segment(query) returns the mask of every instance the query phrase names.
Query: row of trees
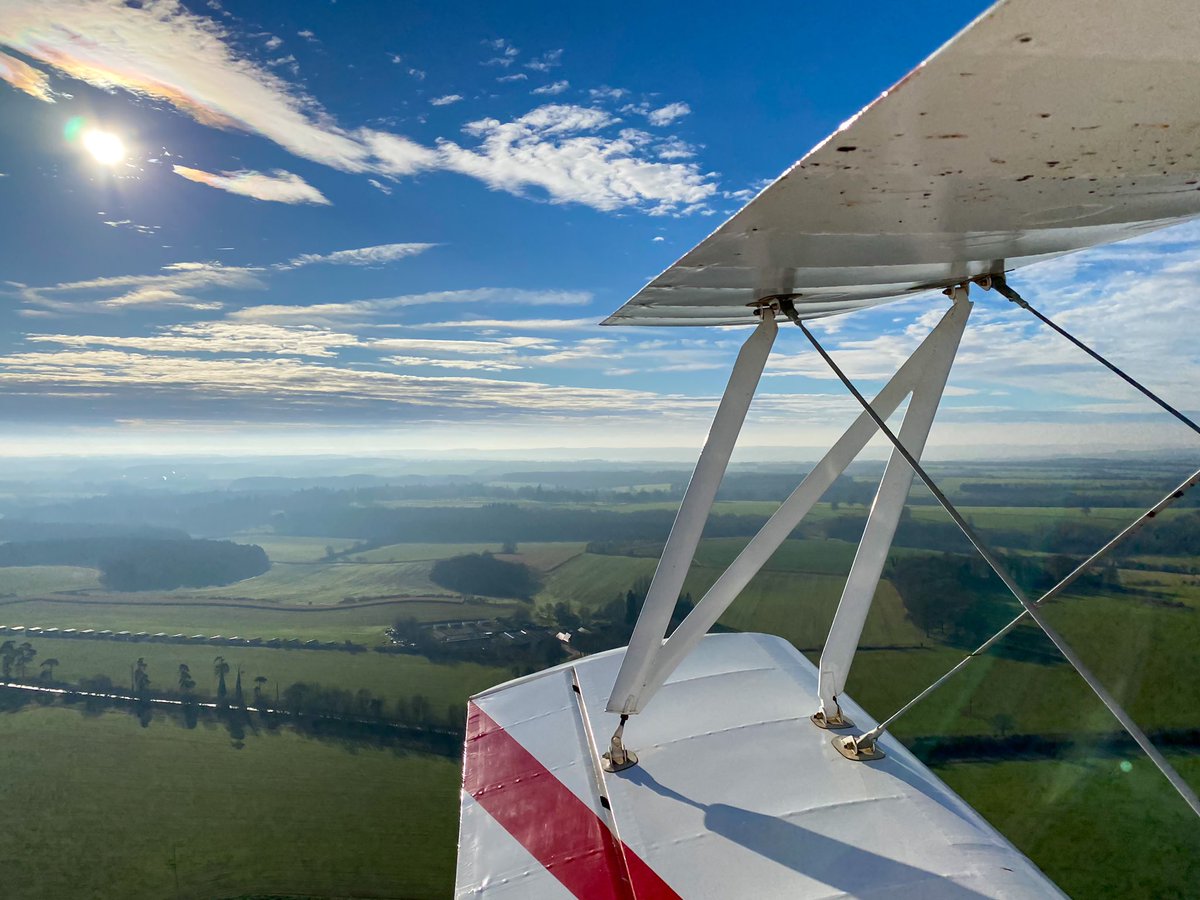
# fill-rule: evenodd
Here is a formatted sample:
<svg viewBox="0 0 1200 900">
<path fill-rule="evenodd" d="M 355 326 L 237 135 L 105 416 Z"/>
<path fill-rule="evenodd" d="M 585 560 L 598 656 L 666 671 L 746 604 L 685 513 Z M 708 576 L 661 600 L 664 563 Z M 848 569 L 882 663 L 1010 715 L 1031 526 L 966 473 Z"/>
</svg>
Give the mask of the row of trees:
<svg viewBox="0 0 1200 900">
<path fill-rule="evenodd" d="M 20 682 L 28 678 L 31 665 L 38 654 L 28 641 L 18 644 L 12 640 L 6 640 L 0 646 L 0 669 L 6 682 L 15 678 Z M 39 681 L 53 681 L 53 669 L 60 664 L 56 658 L 45 658 L 40 664 Z"/>
<path fill-rule="evenodd" d="M 370 719 L 401 724 L 410 728 L 461 731 L 466 709 L 459 705 L 439 712 L 425 694 L 402 696 L 390 702 L 364 688 L 356 691 L 305 681 L 296 682 L 277 690 L 274 697 L 267 697 L 266 689 L 270 679 L 260 674 L 253 677 L 251 694 L 247 698 L 243 685 L 243 668 L 232 666 L 222 655 L 213 659 L 212 671 L 218 706 L 231 709 L 270 708 L 298 716 Z M 186 705 L 198 702 L 196 677 L 187 663 L 179 663 L 171 687 L 155 690 L 148 660 L 139 656 L 130 666 L 129 689 L 136 700 L 170 699 L 180 700 Z M 38 653 L 29 642 L 18 644 L 10 640 L 0 645 L 0 663 L 5 681 L 32 681 L 32 665 Z M 121 695 L 122 691 L 107 675 L 100 674 L 79 680 L 78 687 L 92 693 Z M 60 662 L 52 657 L 42 660 L 36 681 L 64 687 L 70 686 L 53 680 L 53 672 Z M 228 676 L 234 675 L 231 689 Z"/>
</svg>

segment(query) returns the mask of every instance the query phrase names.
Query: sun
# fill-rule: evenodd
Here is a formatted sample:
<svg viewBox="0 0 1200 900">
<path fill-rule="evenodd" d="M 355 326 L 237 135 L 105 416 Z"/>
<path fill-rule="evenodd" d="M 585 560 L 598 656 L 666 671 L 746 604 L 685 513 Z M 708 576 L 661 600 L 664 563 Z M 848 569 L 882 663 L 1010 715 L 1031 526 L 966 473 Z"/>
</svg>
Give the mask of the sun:
<svg viewBox="0 0 1200 900">
<path fill-rule="evenodd" d="M 113 133 L 95 129 L 91 129 L 82 134 L 82 143 L 84 147 L 94 158 L 98 162 L 104 165 L 112 166 L 124 159 L 126 152 L 125 146 L 121 139 Z"/>
</svg>

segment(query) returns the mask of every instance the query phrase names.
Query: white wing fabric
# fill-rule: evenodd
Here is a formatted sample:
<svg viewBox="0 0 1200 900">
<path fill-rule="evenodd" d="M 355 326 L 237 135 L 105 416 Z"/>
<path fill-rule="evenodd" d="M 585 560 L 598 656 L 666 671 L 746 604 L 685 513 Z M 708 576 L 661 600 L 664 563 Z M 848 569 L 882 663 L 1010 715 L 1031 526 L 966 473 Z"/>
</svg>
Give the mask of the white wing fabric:
<svg viewBox="0 0 1200 900">
<path fill-rule="evenodd" d="M 1200 214 L 1200 15 L 1193 0 L 1141 0 L 1125 3 L 1072 0 L 1009 0 L 999 3 L 802 159 L 721 227 L 643 289 L 604 324 L 707 325 L 754 323 L 750 305 L 767 296 L 790 296 L 805 318 L 837 314 L 1154 230 Z"/>
</svg>

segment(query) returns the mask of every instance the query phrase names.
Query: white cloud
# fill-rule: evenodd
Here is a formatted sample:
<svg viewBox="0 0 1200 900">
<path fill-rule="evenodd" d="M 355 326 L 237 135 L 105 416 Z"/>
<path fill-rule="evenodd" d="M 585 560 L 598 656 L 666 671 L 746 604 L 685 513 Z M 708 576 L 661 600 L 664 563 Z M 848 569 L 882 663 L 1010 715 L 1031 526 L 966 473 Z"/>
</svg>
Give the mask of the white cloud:
<svg viewBox="0 0 1200 900">
<path fill-rule="evenodd" d="M 692 158 L 696 156 L 695 147 L 675 137 L 671 137 L 659 144 L 656 150 L 656 154 L 659 158 L 670 160 Z"/>
<path fill-rule="evenodd" d="M 530 187 L 544 190 L 553 202 L 578 202 L 604 210 L 635 208 L 654 213 L 707 211 L 704 201 L 716 191 L 710 176 L 689 165 L 669 165 L 643 158 L 653 146 L 593 136 L 556 140 L 558 135 L 602 128 L 614 121 L 604 112 L 572 107 L 575 122 L 544 123 L 545 106 L 507 123 L 485 118 L 472 132 L 484 141 L 480 148 L 465 148 L 447 139 L 430 148 L 400 135 L 364 128 L 344 128 L 317 100 L 276 72 L 235 50 L 226 24 L 191 11 L 177 0 L 130 4 L 120 0 L 11 0 L 0 4 L 0 43 L 60 72 L 106 90 L 121 90 L 166 101 L 205 125 L 257 134 L 299 157 L 343 171 L 373 176 L 405 176 L 432 169 L 447 169 L 481 179 L 489 187 L 524 195 Z M 38 96 L 49 90 L 44 74 L 26 66 L 10 78 Z M 496 54 L 490 62 L 507 68 L 520 53 L 507 39 L 486 42 Z M 287 196 L 298 202 L 322 203 L 321 193 L 294 181 Z M 592 92 L 597 99 L 616 99 L 627 93 L 621 89 L 601 88 Z M 259 175 L 240 171 L 229 176 L 205 175 L 212 184 L 216 178 Z M 556 50 L 536 61 L 548 65 L 557 61 Z M 424 78 L 424 71 L 409 69 L 412 77 Z M 311 32 L 302 31 L 299 36 L 315 41 Z"/>
<path fill-rule="evenodd" d="M 494 51 L 499 54 L 486 60 L 481 65 L 490 66 L 500 66 L 506 68 L 511 66 L 520 52 L 515 46 L 505 39 L 499 38 L 494 40 L 486 40 L 481 43 Z"/>
<path fill-rule="evenodd" d="M 263 46 L 270 51 L 274 51 L 284 43 L 283 39 L 277 36 L 270 36 Z"/>
<path fill-rule="evenodd" d="M 287 265 L 293 268 L 317 263 L 339 265 L 369 266 L 380 265 L 420 254 L 438 245 L 431 243 L 394 243 L 337 251 L 325 254 L 307 253 L 292 259 Z"/>
<path fill-rule="evenodd" d="M 55 102 L 47 74 L 8 54 L 0 53 L 0 79 L 7 82 L 16 89 L 45 102 Z"/>
<path fill-rule="evenodd" d="M 562 93 L 570 87 L 568 80 L 561 80 L 535 88 L 531 93 L 535 95 L 557 95 Z"/>
<path fill-rule="evenodd" d="M 629 94 L 628 90 L 621 88 L 615 88 L 607 86 L 600 86 L 602 87 L 590 89 L 589 92 L 590 97 L 595 100 L 618 100 Z"/>
<path fill-rule="evenodd" d="M 393 189 L 389 186 L 375 179 L 368 179 L 368 183 L 373 187 L 386 195 L 390 195 Z"/>
<path fill-rule="evenodd" d="M 427 75 L 426 71 L 416 68 L 409 68 L 406 73 L 418 81 L 424 81 Z"/>
<path fill-rule="evenodd" d="M 400 54 L 392 53 L 387 53 L 390 62 L 394 64 L 400 64 L 403 62 L 403 58 Z"/>
<path fill-rule="evenodd" d="M 388 312 L 408 307 L 430 305 L 444 305 L 460 312 L 487 304 L 505 307 L 512 305 L 551 306 L 576 306 L 588 304 L 592 298 L 591 293 L 575 291 L 536 291 L 496 288 L 480 288 L 454 291 L 438 291 L 389 297 L 340 302 L 290 306 L 286 305 L 262 305 L 246 307 L 230 313 L 230 319 L 241 321 L 294 322 L 309 323 L 367 319 Z"/>
<path fill-rule="evenodd" d="M 360 135 L 376 160 L 376 169 L 379 173 L 395 176 L 409 175 L 438 165 L 438 156 L 437 152 L 401 136 L 369 129 L 361 129 Z"/>
<path fill-rule="evenodd" d="M 656 126 L 667 125 L 691 113 L 689 104 L 682 102 L 675 102 L 665 106 L 651 110 L 647 114 L 647 118 L 650 124 Z"/>
<path fill-rule="evenodd" d="M 176 414 L 181 405 L 206 400 L 227 402 L 235 399 L 252 408 L 260 404 L 277 414 L 281 406 L 292 405 L 306 415 L 346 414 L 351 407 L 369 408 L 383 403 L 436 418 L 447 415 L 535 417 L 541 415 L 609 414 L 613 412 L 644 413 L 658 395 L 643 391 L 555 386 L 531 381 L 502 380 L 462 376 L 415 375 L 310 362 L 286 356 L 243 358 L 160 356 L 114 349 L 69 348 L 50 352 L 17 353 L 0 356 L 0 382 L 10 393 L 17 390 L 57 391 L 66 396 L 96 396 L 98 392 L 122 390 L 128 402 L 142 405 L 155 398 Z"/>
<path fill-rule="evenodd" d="M 164 266 L 159 274 L 102 277 L 35 288 L 21 288 L 20 296 L 27 303 L 51 312 L 111 312 L 124 308 L 146 306 L 176 306 L 206 310 L 219 309 L 222 303 L 200 299 L 197 294 L 217 288 L 240 289 L 263 288 L 262 269 L 242 267 L 229 267 L 213 262 L 187 262 Z"/>
<path fill-rule="evenodd" d="M 497 356 L 531 348 L 544 349 L 553 349 L 556 345 L 553 340 L 541 337 L 523 336 L 514 336 L 489 340 L 471 340 L 428 338 L 383 338 L 366 341 L 365 345 L 374 350 L 428 353 L 433 352 L 466 355 L 484 355 Z"/>
<path fill-rule="evenodd" d="M 525 64 L 525 68 L 540 72 L 546 72 L 556 67 L 561 65 L 561 58 L 563 54 L 563 49 L 555 49 L 547 52 L 540 57 L 533 60 Z"/>
<path fill-rule="evenodd" d="M 430 367 L 497 372 L 518 370 L 523 367 L 519 364 L 488 360 L 443 358 L 396 355 L 382 358 L 384 362 L 399 367 Z"/>
<path fill-rule="evenodd" d="M 450 94 L 434 98 L 429 101 L 432 106 L 446 106 L 454 104 L 463 100 L 463 96 L 458 94 Z"/>
<path fill-rule="evenodd" d="M 528 80 L 528 75 L 524 73 L 515 73 L 496 77 L 496 82 L 506 83 L 520 81 Z"/>
<path fill-rule="evenodd" d="M 455 321 L 454 328 L 463 331 L 473 331 L 481 333 L 490 333 L 508 331 L 554 331 L 599 328 L 597 318 L 586 318 L 522 319 L 516 320 L 494 319 L 464 319 Z M 444 322 L 405 325 L 408 330 L 428 330 L 446 328 Z"/>
<path fill-rule="evenodd" d="M 608 113 L 594 108 L 549 104 L 505 124 L 491 118 L 467 124 L 465 131 L 482 139 L 482 145 L 473 151 L 446 140 L 440 146 L 444 166 L 480 179 L 495 189 L 524 194 L 530 187 L 544 190 L 552 202 L 580 202 L 605 211 L 634 206 L 656 214 L 699 210 L 716 191 L 715 185 L 692 164 L 653 162 L 636 157 L 638 146 L 628 138 L 579 133 L 601 129 L 616 122 Z"/>
<path fill-rule="evenodd" d="M 281 170 L 264 173 L 248 170 L 214 173 L 174 164 L 173 171 L 186 179 L 226 191 L 260 200 L 293 204 L 330 205 L 330 201 L 317 189 L 306 182 L 298 175 Z"/>
<path fill-rule="evenodd" d="M 47 334 L 28 334 L 25 339 L 33 343 L 50 343 L 77 348 L 95 346 L 118 348 L 151 352 L 262 353 L 308 357 L 334 357 L 337 349 L 360 345 L 359 339 L 353 335 L 333 332 L 311 325 L 282 326 L 263 323 L 205 322 L 160 328 L 155 334 L 147 336 L 114 336 Z"/>
</svg>

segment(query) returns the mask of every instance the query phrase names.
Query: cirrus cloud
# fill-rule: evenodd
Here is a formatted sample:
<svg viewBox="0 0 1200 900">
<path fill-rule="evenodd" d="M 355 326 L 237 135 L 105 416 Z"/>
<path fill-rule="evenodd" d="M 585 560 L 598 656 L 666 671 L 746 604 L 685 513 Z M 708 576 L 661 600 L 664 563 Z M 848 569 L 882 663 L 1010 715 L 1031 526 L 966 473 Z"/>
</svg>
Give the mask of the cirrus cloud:
<svg viewBox="0 0 1200 900">
<path fill-rule="evenodd" d="M 189 180 L 253 199 L 290 204 L 305 204 L 330 205 L 330 201 L 318 190 L 299 176 L 282 170 L 275 170 L 268 173 L 246 170 L 213 173 L 176 164 L 172 168 L 175 173 Z"/>
<path fill-rule="evenodd" d="M 557 108 L 540 107 L 507 123 L 487 118 L 470 133 L 482 141 L 476 148 L 443 139 L 431 147 L 404 136 L 363 127 L 345 128 L 316 99 L 275 70 L 237 51 L 227 24 L 192 12 L 178 0 L 150 0 L 136 5 L 117 0 L 11 0 L 0 5 L 0 43 L 64 75 L 109 91 L 118 90 L 163 100 L 205 125 L 259 135 L 297 156 L 345 172 L 396 178 L 430 170 L 448 170 L 479 179 L 492 189 L 523 195 L 538 187 L 555 203 L 580 203 L 605 211 L 631 207 L 651 213 L 705 211 L 705 201 L 716 192 L 713 177 L 692 164 L 662 162 L 652 147 L 599 133 L 613 121 L 607 114 L 581 107 L 569 108 L 572 121 L 547 122 L 562 115 Z M 319 190 L 289 175 L 275 176 L 291 184 L 261 184 L 262 174 L 248 171 L 218 175 L 191 169 L 193 179 L 229 190 L 258 176 L 260 199 L 327 204 Z M 45 74 L 13 57 L 5 57 L 6 79 L 41 100 L 52 100 Z M 496 54 L 489 62 L 507 69 L 520 52 L 507 40 L 485 42 Z M 550 68 L 559 61 L 556 50 L 536 61 L 539 67 Z M 624 91 L 605 89 L 592 93 L 598 99 L 620 98 Z M 673 104 L 654 112 L 662 116 L 683 105 Z"/>
</svg>

